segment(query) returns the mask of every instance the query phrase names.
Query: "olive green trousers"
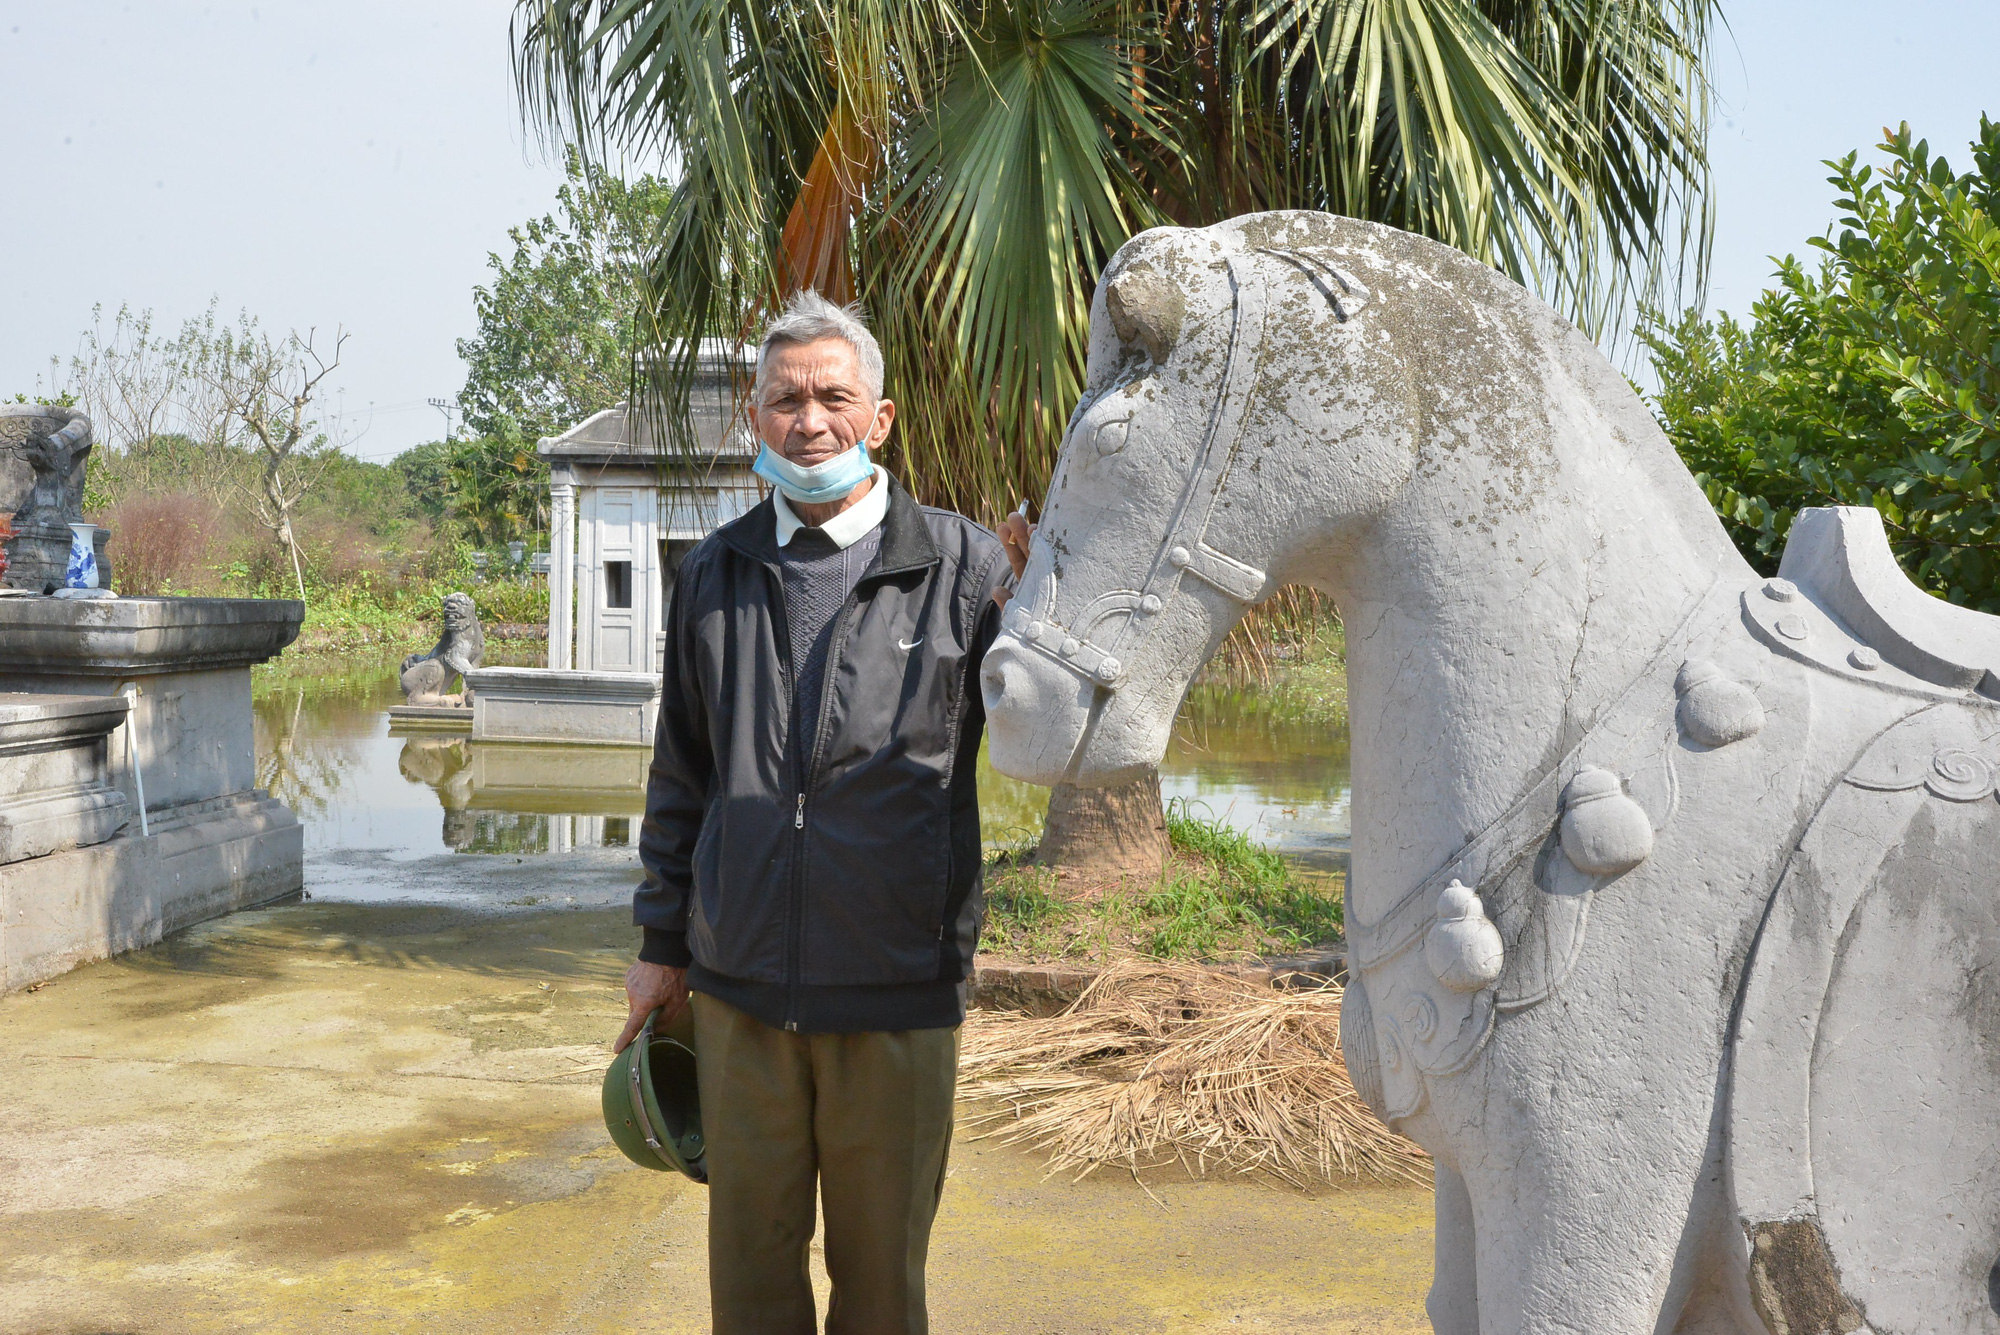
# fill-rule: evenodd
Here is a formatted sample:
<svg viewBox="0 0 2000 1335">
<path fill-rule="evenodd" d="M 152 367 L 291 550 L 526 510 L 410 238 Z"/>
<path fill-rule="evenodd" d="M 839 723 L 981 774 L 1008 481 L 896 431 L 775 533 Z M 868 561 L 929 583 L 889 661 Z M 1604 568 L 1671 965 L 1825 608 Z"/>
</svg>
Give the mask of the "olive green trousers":
<svg viewBox="0 0 2000 1335">
<path fill-rule="evenodd" d="M 829 1335 L 927 1335 L 925 1271 L 930 1232 L 943 1188 L 952 1128 L 959 1037 L 957 1028 L 838 1034 L 797 1034 L 775 1029 L 705 994 L 693 997 L 698 1073 L 709 1182 L 709 1270 L 714 1335 L 809 1335 L 817 1329 L 807 1254 L 814 1231 L 816 1184 L 825 1223 L 824 1258 L 832 1288 L 825 1328 Z"/>
</svg>

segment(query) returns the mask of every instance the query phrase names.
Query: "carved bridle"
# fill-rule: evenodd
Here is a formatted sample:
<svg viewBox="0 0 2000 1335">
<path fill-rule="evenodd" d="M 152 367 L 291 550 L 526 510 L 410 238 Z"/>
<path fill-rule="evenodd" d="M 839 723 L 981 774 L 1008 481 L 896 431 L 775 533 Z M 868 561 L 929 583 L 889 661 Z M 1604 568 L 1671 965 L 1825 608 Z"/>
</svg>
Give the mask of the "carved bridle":
<svg viewBox="0 0 2000 1335">
<path fill-rule="evenodd" d="M 1206 541 L 1210 525 L 1241 445 L 1242 426 L 1255 383 L 1268 304 L 1268 283 L 1250 269 L 1248 254 L 1227 257 L 1233 298 L 1227 370 L 1210 410 L 1201 446 L 1140 588 L 1108 591 L 1086 606 L 1071 627 L 1016 603 L 1006 619 L 1006 627 L 1025 645 L 1105 690 L 1118 690 L 1127 680 L 1125 662 L 1091 638 L 1108 619 L 1123 616 L 1127 653 L 1141 645 L 1189 576 L 1246 606 L 1256 603 L 1269 578 L 1265 571 L 1224 554 Z M 1354 295 L 1355 287 L 1327 262 L 1293 250 L 1261 249 L 1251 253 L 1276 256 L 1304 272 L 1327 297 L 1340 321 L 1349 318 L 1340 297 Z M 1054 608 L 1057 590 L 1056 576 L 1048 575 L 1046 606 Z"/>
</svg>

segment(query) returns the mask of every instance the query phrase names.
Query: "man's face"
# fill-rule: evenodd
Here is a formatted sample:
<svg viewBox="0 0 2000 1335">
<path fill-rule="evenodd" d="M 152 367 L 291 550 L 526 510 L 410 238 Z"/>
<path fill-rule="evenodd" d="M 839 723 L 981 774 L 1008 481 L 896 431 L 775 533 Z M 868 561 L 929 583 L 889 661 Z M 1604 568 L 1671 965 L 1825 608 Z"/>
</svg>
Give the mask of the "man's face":
<svg viewBox="0 0 2000 1335">
<path fill-rule="evenodd" d="M 783 343 L 770 349 L 765 359 L 763 392 L 754 414 L 759 438 L 792 463 L 805 467 L 818 465 L 864 441 L 874 450 L 887 435 L 894 418 L 894 405 L 886 398 L 874 403 L 867 392 L 855 351 L 844 339 L 830 338 L 808 343 Z"/>
</svg>

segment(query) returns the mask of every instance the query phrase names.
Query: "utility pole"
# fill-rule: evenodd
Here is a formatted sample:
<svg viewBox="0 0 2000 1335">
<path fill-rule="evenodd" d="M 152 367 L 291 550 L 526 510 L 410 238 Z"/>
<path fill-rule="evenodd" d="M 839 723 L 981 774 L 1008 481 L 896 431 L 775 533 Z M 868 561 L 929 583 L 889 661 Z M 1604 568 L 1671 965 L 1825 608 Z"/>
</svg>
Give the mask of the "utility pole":
<svg viewBox="0 0 2000 1335">
<path fill-rule="evenodd" d="M 445 428 L 444 439 L 448 441 L 453 438 L 452 427 L 452 419 L 455 406 L 451 399 L 432 397 L 427 399 L 428 404 L 441 412 L 445 419 Z"/>
</svg>

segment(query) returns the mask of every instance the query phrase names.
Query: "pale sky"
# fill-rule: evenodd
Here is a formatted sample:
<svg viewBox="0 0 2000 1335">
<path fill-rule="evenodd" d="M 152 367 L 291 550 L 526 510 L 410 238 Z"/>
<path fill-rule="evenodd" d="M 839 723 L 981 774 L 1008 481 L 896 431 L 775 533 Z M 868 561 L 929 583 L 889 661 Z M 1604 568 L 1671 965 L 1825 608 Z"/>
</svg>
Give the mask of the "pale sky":
<svg viewBox="0 0 2000 1335">
<path fill-rule="evenodd" d="M 217 297 L 226 316 L 246 307 L 273 328 L 342 326 L 353 334 L 339 378 L 344 426 L 356 454 L 380 459 L 441 433 L 444 418 L 424 400 L 454 397 L 464 381 L 453 340 L 473 332 L 472 291 L 510 227 L 549 209 L 560 175 L 522 135 L 507 57 L 508 0 L 265 0 L 264 4 L 0 0 L 5 79 L 0 81 L 0 168 L 8 185 L 0 213 L 0 398 L 46 385 L 50 354 L 69 355 L 95 304 L 154 309 L 157 325 L 172 328 Z M 1711 304 L 1744 313 L 1770 274 L 1769 254 L 1798 251 L 1833 218 L 1821 159 L 1874 144 L 1881 126 L 1905 119 L 1961 165 L 1981 111 L 2000 116 L 2000 3 L 1989 0 L 1735 0 L 1713 64 L 1720 97 L 1714 132 L 1716 232 Z"/>
</svg>

